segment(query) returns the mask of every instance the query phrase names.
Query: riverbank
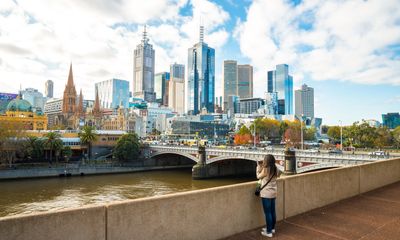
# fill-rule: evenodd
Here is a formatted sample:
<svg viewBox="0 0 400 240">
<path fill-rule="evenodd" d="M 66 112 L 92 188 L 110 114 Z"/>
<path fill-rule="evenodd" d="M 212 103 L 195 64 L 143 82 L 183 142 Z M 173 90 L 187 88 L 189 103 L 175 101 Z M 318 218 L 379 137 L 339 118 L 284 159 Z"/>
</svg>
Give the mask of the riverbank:
<svg viewBox="0 0 400 240">
<path fill-rule="evenodd" d="M 63 177 L 93 175 L 115 174 L 124 173 L 128 173 L 149 171 L 158 170 L 165 170 L 187 168 L 191 168 L 193 165 L 169 166 L 155 166 L 137 167 L 133 167 L 98 165 L 78 165 L 76 166 L 60 167 L 44 168 L 22 169 L 9 169 L 0 171 L 0 181 L 3 180 L 24 179 L 29 178 L 40 178 Z"/>
</svg>

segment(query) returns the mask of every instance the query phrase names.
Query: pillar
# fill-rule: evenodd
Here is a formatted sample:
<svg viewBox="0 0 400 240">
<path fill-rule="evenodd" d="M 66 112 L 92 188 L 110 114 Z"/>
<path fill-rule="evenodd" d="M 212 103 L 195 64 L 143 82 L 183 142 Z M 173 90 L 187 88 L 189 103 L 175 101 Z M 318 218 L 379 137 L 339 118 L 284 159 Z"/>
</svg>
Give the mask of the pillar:
<svg viewBox="0 0 400 240">
<path fill-rule="evenodd" d="M 296 160 L 295 151 L 288 148 L 286 149 L 285 150 L 285 157 L 284 155 L 285 163 L 284 174 L 287 175 L 291 175 L 296 174 Z"/>
</svg>

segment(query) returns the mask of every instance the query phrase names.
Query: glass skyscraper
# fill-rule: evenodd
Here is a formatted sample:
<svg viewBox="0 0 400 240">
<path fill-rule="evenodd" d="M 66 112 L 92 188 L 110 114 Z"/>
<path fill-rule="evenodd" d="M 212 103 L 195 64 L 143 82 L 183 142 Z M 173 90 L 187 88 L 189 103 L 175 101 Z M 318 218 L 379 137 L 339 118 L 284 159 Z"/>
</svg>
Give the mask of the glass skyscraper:
<svg viewBox="0 0 400 240">
<path fill-rule="evenodd" d="M 146 101 L 151 102 L 155 101 L 154 84 L 154 76 L 155 56 L 155 52 L 151 44 L 148 43 L 149 39 L 147 38 L 146 27 L 145 25 L 144 29 L 143 38 L 141 42 L 134 51 L 134 56 L 133 79 L 133 96 L 144 99 Z"/>
<path fill-rule="evenodd" d="M 288 73 L 288 64 L 281 64 L 276 66 L 276 70 L 268 72 L 268 82 L 267 89 L 269 93 L 276 92 L 278 101 L 278 114 L 283 115 L 288 115 L 293 114 L 293 78 Z"/>
<path fill-rule="evenodd" d="M 129 81 L 125 80 L 115 79 L 106 80 L 101 82 L 95 83 L 95 88 L 98 94 L 100 102 L 101 107 L 106 109 L 110 109 L 117 108 L 122 103 L 124 108 L 129 108 Z"/>
<path fill-rule="evenodd" d="M 155 76 L 155 84 L 156 102 L 157 102 L 165 106 L 168 106 L 168 101 L 170 73 L 168 72 L 163 72 L 161 73 L 157 73 Z"/>
<path fill-rule="evenodd" d="M 203 108 L 206 108 L 208 112 L 214 112 L 215 86 L 215 50 L 211 48 L 203 41 L 204 37 L 204 30 L 203 26 L 200 26 L 200 41 L 191 48 L 188 49 L 188 99 L 187 103 L 188 107 L 188 113 L 194 115 L 198 114 Z"/>
</svg>

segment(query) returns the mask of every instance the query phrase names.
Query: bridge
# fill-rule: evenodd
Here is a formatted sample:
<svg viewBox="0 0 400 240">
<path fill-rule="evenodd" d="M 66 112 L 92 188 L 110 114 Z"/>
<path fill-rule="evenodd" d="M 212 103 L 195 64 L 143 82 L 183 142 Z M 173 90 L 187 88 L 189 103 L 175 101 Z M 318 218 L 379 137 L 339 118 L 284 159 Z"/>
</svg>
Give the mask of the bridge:
<svg viewBox="0 0 400 240">
<path fill-rule="evenodd" d="M 372 162 L 391 158 L 388 156 L 373 156 L 365 154 L 336 154 L 320 152 L 312 152 L 297 150 L 291 153 L 285 152 L 285 149 L 264 149 L 260 148 L 254 149 L 246 149 L 228 148 L 208 147 L 202 149 L 196 146 L 192 147 L 187 146 L 165 145 L 149 145 L 146 157 L 149 158 L 159 157 L 166 154 L 172 154 L 181 156 L 196 162 L 196 165 L 209 166 L 226 161 L 241 160 L 245 160 L 253 162 L 253 163 L 264 159 L 266 154 L 271 154 L 275 156 L 277 168 L 289 174 L 302 173 L 322 169 L 357 165 L 369 162 Z M 250 169 L 254 172 L 255 163 L 252 166 L 245 169 Z M 215 170 L 216 171 L 220 172 L 220 170 Z"/>
</svg>

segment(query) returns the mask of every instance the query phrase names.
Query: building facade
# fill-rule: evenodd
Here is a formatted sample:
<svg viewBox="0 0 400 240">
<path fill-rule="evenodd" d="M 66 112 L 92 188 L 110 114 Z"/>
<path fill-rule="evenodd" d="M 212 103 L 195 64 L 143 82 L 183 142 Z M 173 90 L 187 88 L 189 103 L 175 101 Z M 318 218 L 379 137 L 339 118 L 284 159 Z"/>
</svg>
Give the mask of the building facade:
<svg viewBox="0 0 400 240">
<path fill-rule="evenodd" d="M 188 98 L 187 103 L 188 113 L 192 115 L 198 114 L 204 107 L 209 112 L 214 112 L 215 84 L 215 50 L 207 45 L 204 41 L 204 29 L 202 25 L 200 28 L 200 41 L 191 48 L 188 49 Z"/>
<path fill-rule="evenodd" d="M 278 99 L 278 114 L 283 115 L 290 115 L 294 113 L 293 104 L 293 77 L 288 74 L 289 68 L 287 64 L 281 64 L 276 66 L 276 70 L 270 71 L 268 72 L 267 91 L 271 93 L 276 91 Z"/>
<path fill-rule="evenodd" d="M 252 98 L 253 96 L 253 68 L 251 65 L 245 64 L 247 65 L 237 65 L 238 71 L 238 96 L 241 98 Z"/>
<path fill-rule="evenodd" d="M 178 113 L 181 114 L 185 113 L 185 66 L 182 64 L 175 64 L 177 63 L 170 65 L 170 78 L 168 92 L 169 90 L 168 97 L 168 106 Z"/>
<path fill-rule="evenodd" d="M 295 91 L 295 115 L 299 118 L 303 117 L 311 119 L 315 118 L 314 117 L 314 89 L 310 87 L 309 87 L 305 84 L 303 84 L 301 88 L 301 89 Z"/>
<path fill-rule="evenodd" d="M 40 93 L 37 89 L 31 88 L 26 88 L 25 90 L 21 91 L 22 95 L 22 99 L 26 100 L 35 108 L 40 108 L 43 112 L 45 102 L 45 98 L 44 98 L 42 93 Z"/>
<path fill-rule="evenodd" d="M 140 44 L 139 43 L 134 51 L 133 81 L 133 97 L 141 98 L 146 101 L 151 102 L 155 101 L 154 84 L 154 78 L 155 56 L 155 52 L 147 37 L 146 26 L 144 28 L 143 38 Z"/>
<path fill-rule="evenodd" d="M 114 108 L 118 108 L 121 104 L 125 108 L 129 108 L 129 81 L 125 80 L 117 79 L 113 78 L 113 79 L 106 80 L 95 84 L 95 88 L 99 95 L 100 103 L 101 108 L 109 109 Z"/>
<path fill-rule="evenodd" d="M 62 114 L 63 99 L 53 99 L 55 98 L 48 100 L 45 104 L 44 109 L 44 113 L 48 118 L 48 127 L 50 128 L 57 124 L 56 119 L 57 116 Z"/>
<path fill-rule="evenodd" d="M 0 113 L 5 113 L 5 112 L 7 108 L 8 103 L 14 99 L 16 99 L 18 96 L 18 94 L 8 93 L 0 93 Z"/>
<path fill-rule="evenodd" d="M 157 73 L 155 76 L 155 86 L 156 102 L 164 106 L 168 106 L 169 102 L 168 104 L 169 96 L 168 98 L 169 92 L 169 87 L 170 77 L 170 73 L 168 72 L 160 72 L 162 73 Z"/>
<path fill-rule="evenodd" d="M 47 80 L 45 83 L 45 96 L 48 98 L 53 98 L 54 84 L 52 80 Z"/>
<path fill-rule="evenodd" d="M 240 99 L 239 104 L 239 113 L 242 114 L 249 114 L 256 113 L 261 106 L 264 105 L 264 100 L 261 98 L 248 98 L 246 99 Z"/>
<path fill-rule="evenodd" d="M 382 125 L 390 129 L 394 129 L 399 126 L 400 126 L 400 117 L 399 113 L 388 113 L 386 114 L 382 114 Z"/>
</svg>

